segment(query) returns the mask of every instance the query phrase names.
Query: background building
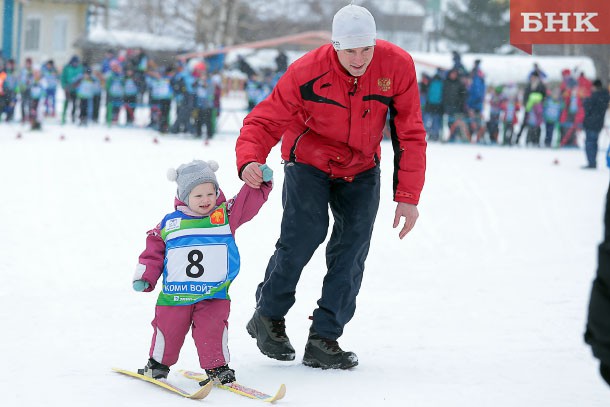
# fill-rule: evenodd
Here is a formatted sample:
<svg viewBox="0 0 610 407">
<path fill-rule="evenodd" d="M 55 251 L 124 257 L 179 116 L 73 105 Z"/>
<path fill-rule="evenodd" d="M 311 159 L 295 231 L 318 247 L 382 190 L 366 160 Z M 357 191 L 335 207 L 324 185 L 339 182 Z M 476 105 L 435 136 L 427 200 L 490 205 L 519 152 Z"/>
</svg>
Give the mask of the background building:
<svg viewBox="0 0 610 407">
<path fill-rule="evenodd" d="M 58 64 L 62 65 L 68 61 L 70 56 L 81 53 L 76 44 L 77 39 L 87 34 L 90 22 L 97 16 L 103 16 L 103 11 L 114 4 L 110 1 L 74 0 L 0 0 L 0 6 L 3 11 L 3 17 L 0 21 L 1 45 L 1 54 L 4 59 L 13 58 L 19 63 L 27 57 L 31 57 L 37 64 L 52 58 Z"/>
</svg>

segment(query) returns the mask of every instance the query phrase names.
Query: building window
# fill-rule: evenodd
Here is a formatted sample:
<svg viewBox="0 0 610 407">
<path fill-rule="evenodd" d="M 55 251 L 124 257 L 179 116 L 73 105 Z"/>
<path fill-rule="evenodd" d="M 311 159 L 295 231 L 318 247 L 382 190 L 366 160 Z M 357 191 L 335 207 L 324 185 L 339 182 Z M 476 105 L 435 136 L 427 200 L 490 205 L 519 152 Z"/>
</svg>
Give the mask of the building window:
<svg viewBox="0 0 610 407">
<path fill-rule="evenodd" d="M 68 22 L 67 17 L 61 16 L 59 17 L 55 17 L 53 27 L 53 50 L 61 52 L 66 51 L 67 47 Z"/>
<path fill-rule="evenodd" d="M 36 17 L 37 18 L 28 17 L 25 22 L 25 33 L 24 51 L 38 51 L 40 48 L 40 33 L 41 19 Z"/>
</svg>

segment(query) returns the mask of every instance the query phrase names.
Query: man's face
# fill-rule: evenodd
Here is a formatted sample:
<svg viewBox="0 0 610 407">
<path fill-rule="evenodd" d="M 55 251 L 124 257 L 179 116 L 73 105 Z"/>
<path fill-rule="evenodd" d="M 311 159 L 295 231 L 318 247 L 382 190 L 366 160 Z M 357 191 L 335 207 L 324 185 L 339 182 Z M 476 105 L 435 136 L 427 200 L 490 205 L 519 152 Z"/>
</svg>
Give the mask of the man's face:
<svg viewBox="0 0 610 407">
<path fill-rule="evenodd" d="M 336 51 L 340 63 L 352 76 L 357 77 L 362 76 L 365 72 L 373 57 L 374 51 L 374 46 L 370 46 L 364 47 Z"/>
</svg>

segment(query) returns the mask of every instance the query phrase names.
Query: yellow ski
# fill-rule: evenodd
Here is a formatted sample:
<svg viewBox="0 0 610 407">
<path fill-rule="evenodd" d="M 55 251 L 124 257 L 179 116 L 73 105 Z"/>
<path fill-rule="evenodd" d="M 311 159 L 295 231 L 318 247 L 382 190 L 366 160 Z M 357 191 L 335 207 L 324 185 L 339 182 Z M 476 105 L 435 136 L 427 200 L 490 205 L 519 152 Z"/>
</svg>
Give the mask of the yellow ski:
<svg viewBox="0 0 610 407">
<path fill-rule="evenodd" d="M 158 380 L 142 375 L 138 373 L 127 370 L 116 368 L 112 368 L 113 371 L 129 376 L 146 381 L 173 392 L 187 398 L 194 399 L 202 399 L 206 397 L 210 392 L 213 386 L 211 381 L 206 384 L 194 393 L 190 393 L 164 380 Z"/>
<path fill-rule="evenodd" d="M 218 388 L 232 392 L 252 399 L 256 399 L 267 402 L 272 403 L 283 398 L 286 393 L 286 387 L 283 383 L 273 396 L 245 386 L 235 382 L 227 384 L 221 384 L 214 381 L 214 385 Z M 181 374 L 190 379 L 198 381 L 202 381 L 208 379 L 208 376 L 204 373 L 193 372 L 193 371 L 180 370 Z"/>
</svg>

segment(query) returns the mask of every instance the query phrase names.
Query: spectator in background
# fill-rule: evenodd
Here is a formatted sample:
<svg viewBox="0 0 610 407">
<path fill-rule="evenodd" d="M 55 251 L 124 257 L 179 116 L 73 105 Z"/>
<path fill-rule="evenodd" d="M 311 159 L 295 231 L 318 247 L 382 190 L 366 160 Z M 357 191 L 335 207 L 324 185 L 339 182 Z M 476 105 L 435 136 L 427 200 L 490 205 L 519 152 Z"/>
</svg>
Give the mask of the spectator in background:
<svg viewBox="0 0 610 407">
<path fill-rule="evenodd" d="M 45 93 L 45 88 L 42 82 L 41 72 L 38 70 L 33 70 L 32 74 L 32 78 L 31 82 L 29 86 L 29 95 L 30 99 L 29 106 L 29 119 L 31 126 L 31 130 L 41 130 L 41 122 L 39 109 L 40 103 L 44 99 Z"/>
<path fill-rule="evenodd" d="M 275 60 L 276 64 L 276 72 L 282 72 L 282 73 L 286 71 L 288 66 L 288 58 L 286 54 L 281 50 L 279 50 L 278 54 Z"/>
<path fill-rule="evenodd" d="M 553 144 L 553 138 L 555 129 L 559 124 L 559 120 L 562 108 L 562 102 L 559 88 L 553 88 L 548 96 L 544 99 L 543 106 L 545 126 L 545 142 L 544 140 L 545 147 L 551 147 Z"/>
<path fill-rule="evenodd" d="M 107 124 L 111 124 L 116 125 L 118 122 L 121 109 L 124 103 L 124 79 L 121 65 L 118 60 L 113 60 L 110 65 L 111 70 L 107 76 L 105 86 L 106 90 L 107 114 L 106 120 Z"/>
<path fill-rule="evenodd" d="M 209 140 L 213 137 L 213 132 L 212 115 L 214 94 L 210 81 L 207 77 L 206 72 L 201 72 L 194 85 L 195 98 L 194 103 L 195 129 L 195 137 L 202 138 L 202 126 L 206 125 L 206 134 L 205 145 L 209 144 Z"/>
<path fill-rule="evenodd" d="M 467 90 L 459 76 L 457 69 L 451 69 L 448 74 L 443 84 L 443 110 L 447 117 L 447 122 L 449 130 L 449 142 L 454 142 L 459 131 L 461 131 L 463 138 L 468 138 L 468 129 L 463 120 L 464 116 L 465 104 Z"/>
<path fill-rule="evenodd" d="M 78 56 L 74 55 L 70 60 L 69 63 L 64 66 L 61 76 L 61 83 L 65 93 L 65 97 L 62 115 L 62 124 L 65 124 L 69 104 L 72 104 L 71 117 L 72 122 L 74 123 L 76 119 L 77 99 L 77 90 L 78 82 L 81 78 L 83 74 L 83 67 Z"/>
<path fill-rule="evenodd" d="M 526 145 L 531 146 L 540 147 L 541 126 L 543 122 L 543 103 L 544 95 L 538 92 L 530 92 L 525 109 L 527 120 L 527 128 L 528 128 L 526 140 Z"/>
<path fill-rule="evenodd" d="M 124 99 L 126 114 L 126 124 L 129 126 L 134 124 L 136 107 L 137 107 L 138 89 L 134 75 L 134 68 L 127 64 L 124 81 Z"/>
<path fill-rule="evenodd" d="M 252 75 L 256 74 L 256 72 L 245 59 L 242 55 L 238 55 L 237 66 L 238 69 L 245 74 L 246 74 L 247 77 L 251 77 Z"/>
<path fill-rule="evenodd" d="M 489 101 L 489 119 L 487 123 L 487 131 L 489 135 L 490 142 L 494 144 L 498 143 L 499 134 L 500 126 L 500 119 L 502 111 L 502 93 L 503 89 L 501 86 L 497 86 L 492 89 L 491 94 Z"/>
<path fill-rule="evenodd" d="M 547 74 L 539 67 L 537 63 L 535 63 L 534 62 L 532 71 L 529 73 L 528 78 L 528 82 L 530 81 L 532 74 L 536 74 L 540 80 L 540 81 L 544 82 L 547 78 Z"/>
<path fill-rule="evenodd" d="M 56 111 L 56 92 L 59 81 L 59 74 L 56 68 L 53 60 L 48 60 L 41 69 L 41 74 L 45 92 L 44 102 L 45 108 L 45 116 L 55 117 Z"/>
<path fill-rule="evenodd" d="M 210 81 L 213 91 L 213 99 L 212 120 L 211 118 L 212 126 L 212 135 L 216 133 L 216 130 L 218 118 L 221 112 L 222 81 L 222 77 L 218 71 L 211 73 Z"/>
<path fill-rule="evenodd" d="M 101 63 L 100 72 L 101 70 L 102 75 L 106 76 L 110 74 L 111 68 L 111 62 L 116 59 L 115 53 L 113 50 L 109 49 L 105 51 L 104 58 Z"/>
<path fill-rule="evenodd" d="M 503 145 L 513 145 L 514 140 L 513 139 L 515 125 L 518 125 L 518 118 L 517 114 L 521 107 L 518 98 L 518 90 L 516 84 L 510 83 L 504 87 L 502 94 L 502 100 L 501 104 L 503 128 Z"/>
<path fill-rule="evenodd" d="M 171 79 L 173 97 L 176 104 L 176 118 L 172 126 L 170 131 L 175 134 L 180 133 L 189 133 L 192 129 L 190 120 L 193 109 L 194 94 L 193 87 L 194 79 L 184 61 L 178 61 L 176 65 L 176 72 Z"/>
<path fill-rule="evenodd" d="M 578 87 L 578 83 L 573 77 L 569 69 L 562 70 L 562 82 L 560 86 L 563 102 L 563 109 L 560 118 L 561 140 L 560 145 L 563 147 L 577 147 L 577 130 L 581 127 L 584 116 L 584 110 L 582 106 L 582 101 L 579 96 Z"/>
<path fill-rule="evenodd" d="M 16 107 L 19 80 L 18 75 L 15 69 L 15 63 L 14 59 L 8 59 L 5 64 L 5 68 L 4 70 L 5 76 L 3 80 L 1 92 L 2 94 L 2 102 L 3 108 L 0 112 L 0 119 L 3 113 L 6 115 L 6 122 L 10 122 L 13 120 L 15 105 Z"/>
<path fill-rule="evenodd" d="M 517 134 L 515 142 L 518 145 L 522 134 L 525 128 L 529 126 L 531 123 L 535 123 L 537 118 L 532 119 L 532 121 L 529 120 L 528 115 L 531 110 L 532 105 L 530 105 L 530 110 L 527 109 L 528 104 L 530 101 L 530 96 L 533 92 L 542 95 L 542 100 L 539 101 L 542 102 L 546 94 L 546 87 L 542 82 L 537 72 L 532 72 L 529 78 L 529 82 L 526 87 L 524 91 L 523 98 L 523 103 L 522 105 L 526 107 L 525 112 L 521 126 Z"/>
<path fill-rule="evenodd" d="M 21 69 L 19 79 L 19 92 L 21 100 L 21 122 L 23 123 L 30 122 L 30 113 L 31 109 L 30 105 L 31 97 L 30 90 L 33 80 L 33 74 L 32 59 L 28 57 L 25 60 L 24 67 Z"/>
<path fill-rule="evenodd" d="M 247 101 L 248 106 L 247 107 L 248 112 L 252 111 L 252 110 L 259 102 L 261 100 L 259 96 L 261 92 L 262 85 L 257 75 L 256 74 L 249 77 L 246 81 L 244 87 L 246 95 Z"/>
<path fill-rule="evenodd" d="M 597 165 L 598 139 L 601 131 L 604 125 L 604 121 L 610 98 L 608 89 L 604 87 L 600 79 L 596 79 L 593 83 L 593 91 L 590 97 L 584 100 L 584 108 L 585 114 L 583 124 L 586 136 L 585 143 L 585 150 L 588 163 L 582 168 L 587 169 L 595 169 Z"/>
<path fill-rule="evenodd" d="M 443 81 L 441 68 L 440 67 L 432 78 L 431 78 L 427 87 L 426 101 L 424 109 L 426 122 L 424 120 L 429 140 L 432 141 L 440 141 L 441 137 L 443 120 Z"/>
<path fill-rule="evenodd" d="M 461 55 L 456 51 L 452 51 L 452 55 L 453 65 L 452 69 L 457 71 L 458 77 L 461 78 L 468 76 L 467 70 L 466 69 L 461 60 Z"/>
<path fill-rule="evenodd" d="M 138 87 L 138 103 L 143 103 L 144 98 L 144 94 L 147 88 L 146 79 L 146 75 L 149 68 L 149 60 L 147 56 L 142 48 L 138 48 L 134 50 L 132 57 L 125 63 L 131 65 L 134 69 L 134 79 Z"/>
<path fill-rule="evenodd" d="M 428 87 L 430 80 L 430 76 L 426 73 L 421 73 L 421 79 L 418 83 L 419 95 L 420 106 L 422 113 L 422 121 L 426 130 L 427 134 L 430 120 L 428 118 L 428 114 L 425 109 L 427 97 Z"/>
<path fill-rule="evenodd" d="M 101 100 L 103 91 L 105 84 L 105 78 L 101 72 L 97 70 L 93 70 L 91 76 L 94 84 L 93 89 L 92 108 L 91 123 L 99 123 L 99 116 L 101 104 Z"/>
<path fill-rule="evenodd" d="M 470 133 L 472 138 L 472 143 L 482 139 L 486 128 L 482 124 L 482 118 L 483 104 L 485 99 L 486 89 L 484 74 L 480 68 L 481 60 L 477 59 L 471 72 L 470 77 L 470 84 L 468 88 L 467 101 L 466 100 L 469 126 Z"/>
<path fill-rule="evenodd" d="M 18 82 L 16 73 L 15 72 L 15 61 L 12 59 L 8 59 L 0 69 L 0 123 L 2 120 L 2 116 L 6 114 L 6 121 L 9 122 L 13 119 L 13 113 L 17 99 L 16 92 Z"/>
<path fill-rule="evenodd" d="M 170 66 L 166 68 L 161 68 L 155 72 L 149 72 L 151 105 L 151 115 L 152 127 L 157 129 L 160 133 L 164 134 L 168 132 L 169 128 L 169 116 L 172 98 L 172 94 L 171 79 L 174 73 L 173 68 Z"/>
<path fill-rule="evenodd" d="M 578 77 L 577 81 L 579 92 L 579 97 L 583 100 L 591 96 L 593 86 L 592 81 L 587 78 L 586 77 L 583 72 L 581 72 Z"/>
<path fill-rule="evenodd" d="M 92 71 L 88 66 L 85 66 L 83 74 L 79 81 L 77 88 L 77 97 L 79 101 L 79 117 L 81 126 L 87 126 L 92 119 L 93 115 L 93 98 L 95 91 L 95 83 L 93 78 Z"/>
</svg>

